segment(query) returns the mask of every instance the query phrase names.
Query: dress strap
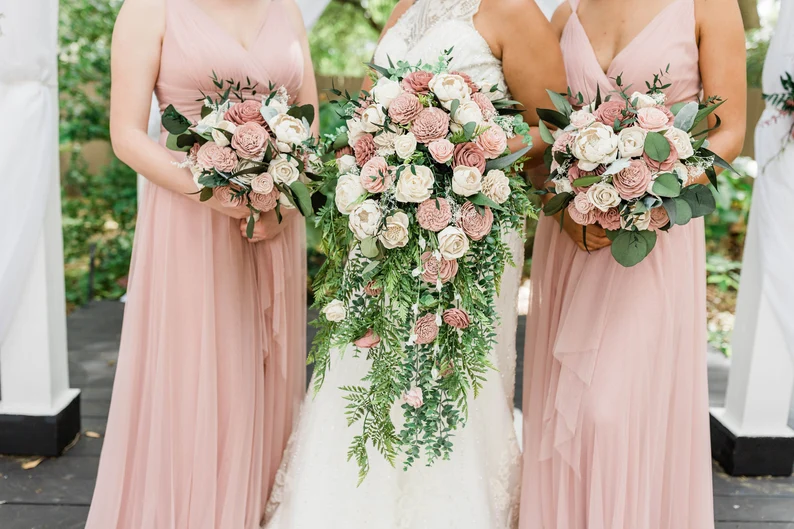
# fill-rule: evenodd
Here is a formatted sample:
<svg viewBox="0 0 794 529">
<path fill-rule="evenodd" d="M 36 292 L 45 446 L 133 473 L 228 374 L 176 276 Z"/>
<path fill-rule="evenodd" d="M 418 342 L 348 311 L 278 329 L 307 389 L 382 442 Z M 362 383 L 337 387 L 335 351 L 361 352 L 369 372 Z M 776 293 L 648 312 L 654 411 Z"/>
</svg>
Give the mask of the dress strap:
<svg viewBox="0 0 794 529">
<path fill-rule="evenodd" d="M 573 12 L 576 13 L 578 9 L 580 2 L 580 0 L 569 0 L 569 3 L 571 7 Z"/>
</svg>

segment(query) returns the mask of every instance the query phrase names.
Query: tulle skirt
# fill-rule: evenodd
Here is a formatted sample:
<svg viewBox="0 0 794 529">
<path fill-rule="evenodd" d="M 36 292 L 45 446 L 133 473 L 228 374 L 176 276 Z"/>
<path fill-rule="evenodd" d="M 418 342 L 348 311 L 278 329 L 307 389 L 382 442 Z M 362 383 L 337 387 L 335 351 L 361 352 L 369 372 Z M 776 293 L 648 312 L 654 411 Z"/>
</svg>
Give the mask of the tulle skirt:
<svg viewBox="0 0 794 529">
<path fill-rule="evenodd" d="M 253 245 L 240 235 L 239 222 L 163 188 L 147 183 L 139 213 L 117 373 L 96 488 L 87 529 L 251 529 L 259 527 L 264 507 L 305 388 L 305 232 L 302 218 L 296 217 L 278 238 Z"/>
<path fill-rule="evenodd" d="M 608 248 L 591 254 L 578 249 L 552 218 L 542 218 L 535 243 L 525 359 L 523 480 L 520 529 L 713 529 L 713 516 L 706 357 L 705 262 L 703 219 L 661 234 L 656 248 L 644 262 L 627 270 L 614 261 Z"/>
</svg>

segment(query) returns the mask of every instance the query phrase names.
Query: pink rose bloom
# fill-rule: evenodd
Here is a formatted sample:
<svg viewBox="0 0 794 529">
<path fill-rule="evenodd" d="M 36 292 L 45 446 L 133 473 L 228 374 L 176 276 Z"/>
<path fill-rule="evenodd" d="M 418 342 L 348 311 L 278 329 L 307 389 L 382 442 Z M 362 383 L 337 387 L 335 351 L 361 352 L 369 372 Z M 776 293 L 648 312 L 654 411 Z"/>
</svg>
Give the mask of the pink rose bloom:
<svg viewBox="0 0 794 529">
<path fill-rule="evenodd" d="M 585 213 L 580 212 L 576 207 L 573 201 L 568 205 L 567 211 L 570 218 L 576 223 L 580 225 L 590 225 L 595 223 L 596 221 L 595 209 L 591 209 L 589 212 Z M 584 195 L 576 195 L 579 196 L 586 196 Z"/>
<path fill-rule="evenodd" d="M 230 172 L 234 170 L 238 162 L 237 154 L 229 147 L 221 147 L 217 144 L 213 142 L 207 142 L 197 151 L 197 164 L 203 169 L 215 169 L 221 172 Z"/>
<path fill-rule="evenodd" d="M 420 408 L 423 404 L 423 396 L 422 389 L 418 387 L 414 387 L 407 391 L 402 399 L 410 406 L 416 409 Z"/>
<path fill-rule="evenodd" d="M 620 229 L 620 214 L 618 208 L 614 207 L 604 212 L 597 209 L 594 212 L 596 221 L 606 230 L 616 230 Z"/>
<path fill-rule="evenodd" d="M 466 329 L 470 324 L 470 320 L 468 314 L 464 310 L 453 308 L 445 311 L 442 316 L 443 321 L 448 325 L 458 329 Z"/>
<path fill-rule="evenodd" d="M 234 196 L 233 189 L 229 186 L 223 186 L 213 188 L 213 196 L 220 204 L 226 207 L 235 207 L 244 205 L 245 201 L 243 196 Z"/>
<path fill-rule="evenodd" d="M 468 74 L 463 72 L 458 71 L 454 71 L 449 73 L 452 75 L 457 75 L 463 78 L 464 82 L 468 85 L 472 93 L 472 94 L 480 92 L 480 88 L 472 79 Z"/>
<path fill-rule="evenodd" d="M 402 125 L 407 125 L 417 117 L 424 108 L 417 96 L 408 92 L 403 92 L 391 102 L 388 112 L 390 118 L 395 122 Z"/>
<path fill-rule="evenodd" d="M 357 165 L 362 167 L 375 155 L 376 147 L 373 136 L 371 134 L 368 134 L 361 136 L 354 146 L 354 151 Z"/>
<path fill-rule="evenodd" d="M 656 207 L 651 210 L 650 228 L 654 230 L 660 229 L 666 226 L 669 222 L 669 217 L 664 207 Z"/>
<path fill-rule="evenodd" d="M 422 279 L 428 283 L 434 285 L 440 280 L 443 284 L 451 281 L 456 275 L 458 271 L 458 265 L 457 260 L 448 260 L 442 257 L 440 261 L 434 257 L 431 252 L 424 252 L 421 257 L 423 268 Z"/>
<path fill-rule="evenodd" d="M 410 73 L 405 77 L 401 83 L 401 87 L 407 92 L 414 94 L 420 94 L 425 95 L 430 92 L 429 83 L 435 75 L 430 72 L 422 70 Z"/>
<path fill-rule="evenodd" d="M 448 226 L 452 216 L 451 207 L 448 201 L 443 198 L 440 197 L 427 199 L 418 206 L 416 214 L 418 224 L 423 228 L 433 232 L 439 232 Z"/>
<path fill-rule="evenodd" d="M 643 158 L 645 162 L 650 168 L 656 172 L 663 172 L 672 171 L 674 166 L 679 159 L 678 151 L 677 150 L 673 143 L 668 140 L 670 147 L 670 153 L 667 159 L 660 163 L 650 158 L 647 153 L 643 153 Z"/>
<path fill-rule="evenodd" d="M 236 128 L 231 140 L 231 145 L 240 157 L 253 160 L 261 158 L 266 148 L 269 141 L 269 136 L 263 126 L 254 122 L 248 122 Z"/>
<path fill-rule="evenodd" d="M 450 118 L 448 113 L 436 107 L 424 108 L 411 125 L 411 131 L 416 137 L 419 143 L 428 144 L 436 140 L 440 140 L 445 138 L 449 132 Z"/>
<path fill-rule="evenodd" d="M 606 167 L 602 165 L 597 167 L 594 171 L 583 171 L 576 165 L 574 165 L 569 168 L 568 177 L 572 185 L 577 179 L 592 176 L 600 176 L 606 171 Z M 586 192 L 587 188 L 573 186 L 574 193 L 581 193 Z"/>
<path fill-rule="evenodd" d="M 265 213 L 275 209 L 280 197 L 280 192 L 274 186 L 270 193 L 264 194 L 254 192 L 250 194 L 250 201 L 252 206 L 260 212 Z"/>
<path fill-rule="evenodd" d="M 477 168 L 481 174 L 485 172 L 486 161 L 485 157 L 485 153 L 481 147 L 475 143 L 471 142 L 464 143 L 455 145 L 453 159 L 453 168 L 458 166 L 473 167 Z"/>
<path fill-rule="evenodd" d="M 507 136 L 502 128 L 495 124 L 491 124 L 489 128 L 475 139 L 476 144 L 482 149 L 487 159 L 496 159 L 503 155 L 507 147 Z"/>
<path fill-rule="evenodd" d="M 269 194 L 273 190 L 274 186 L 274 181 L 272 177 L 269 173 L 262 173 L 262 174 L 255 176 L 251 182 L 251 187 L 253 192 L 260 194 Z"/>
<path fill-rule="evenodd" d="M 586 194 L 580 194 L 575 197 L 572 203 L 575 208 L 579 213 L 584 214 L 590 213 L 595 207 L 593 203 L 589 199 Z"/>
<path fill-rule="evenodd" d="M 372 329 L 369 329 L 363 336 L 353 342 L 358 348 L 366 349 L 374 347 L 380 343 L 381 339 Z"/>
<path fill-rule="evenodd" d="M 417 320 L 414 331 L 417 337 L 415 343 L 419 345 L 423 345 L 431 343 L 435 340 L 440 329 L 436 323 L 436 317 L 433 313 L 428 313 Z"/>
<path fill-rule="evenodd" d="M 637 114 L 637 124 L 644 129 L 653 132 L 659 132 L 668 128 L 674 124 L 675 116 L 666 107 L 657 105 L 658 106 L 644 108 L 640 109 Z"/>
<path fill-rule="evenodd" d="M 224 119 L 233 123 L 238 126 L 246 123 L 253 122 L 257 123 L 261 125 L 265 125 L 265 120 L 261 113 L 261 102 L 254 100 L 248 100 L 241 103 L 237 103 L 229 108 L 224 115 Z"/>
<path fill-rule="evenodd" d="M 442 139 L 431 142 L 428 146 L 428 150 L 435 161 L 439 163 L 444 164 L 451 160 L 454 154 L 454 145 L 448 139 Z"/>
<path fill-rule="evenodd" d="M 476 92 L 471 95 L 473 101 L 477 104 L 480 109 L 484 119 L 488 121 L 496 117 L 498 113 L 490 99 L 484 93 L 480 92 Z"/>
<path fill-rule="evenodd" d="M 393 174 L 385 158 L 379 156 L 375 156 L 365 163 L 361 170 L 360 177 L 361 184 L 364 189 L 371 193 L 382 193 L 388 189 L 393 182 Z"/>
<path fill-rule="evenodd" d="M 569 132 L 563 132 L 555 141 L 552 148 L 553 153 L 560 152 L 566 153 L 570 151 L 572 152 L 575 139 L 575 136 Z"/>
<path fill-rule="evenodd" d="M 364 288 L 364 293 L 369 296 L 374 297 L 379 296 L 382 292 L 382 288 L 377 286 L 377 284 L 374 280 L 370 280 Z"/>
<path fill-rule="evenodd" d="M 629 167 L 626 168 L 614 175 L 612 183 L 622 198 L 628 200 L 639 198 L 645 194 L 652 178 L 651 172 L 646 163 L 641 160 L 631 160 Z"/>
<path fill-rule="evenodd" d="M 622 100 L 615 99 L 604 103 L 598 108 L 594 114 L 596 120 L 610 127 L 614 127 L 615 121 L 621 122 L 625 119 L 624 112 L 627 112 L 627 103 L 621 99 Z"/>
<path fill-rule="evenodd" d="M 335 158 L 338 159 L 344 156 L 349 155 L 354 155 L 354 151 L 353 148 L 348 145 L 345 145 L 345 146 L 336 151 L 335 152 Z"/>
<path fill-rule="evenodd" d="M 488 206 L 484 206 L 484 214 L 481 216 L 474 204 L 470 202 L 466 202 L 462 207 L 459 213 L 458 222 L 458 226 L 473 240 L 477 241 L 481 240 L 490 233 L 493 225 L 493 214 L 491 210 Z"/>
</svg>

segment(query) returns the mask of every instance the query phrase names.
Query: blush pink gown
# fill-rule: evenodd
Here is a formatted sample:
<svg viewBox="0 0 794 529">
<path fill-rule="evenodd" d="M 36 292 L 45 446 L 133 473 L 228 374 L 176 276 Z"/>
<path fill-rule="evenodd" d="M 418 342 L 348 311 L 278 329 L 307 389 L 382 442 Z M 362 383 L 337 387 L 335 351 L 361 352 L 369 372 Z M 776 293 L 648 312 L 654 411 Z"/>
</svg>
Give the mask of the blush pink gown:
<svg viewBox="0 0 794 529">
<path fill-rule="evenodd" d="M 272 240 L 250 245 L 241 235 L 238 221 L 164 188 L 147 183 L 139 214 L 118 366 L 96 488 L 86 528 L 90 529 L 258 529 L 269 492 L 305 389 L 305 231 L 302 217 L 293 217 L 284 232 Z M 304 77 L 302 49 L 283 0 L 274 0 L 256 41 L 248 51 L 189 0 L 167 0 L 167 20 L 156 92 L 162 108 L 171 103 L 193 120 L 200 117 L 199 91 L 216 92 L 210 79 L 213 69 L 222 78 L 254 79 L 267 88 L 269 81 L 296 94 Z"/>
<path fill-rule="evenodd" d="M 644 262 L 632 268 L 622 268 L 606 249 L 589 254 L 579 249 L 552 218 L 541 219 L 534 250 L 525 360 L 523 477 L 520 529 L 713 529 L 713 514 L 706 361 L 705 260 L 703 219 L 661 234 L 656 248 Z M 602 70 L 576 12 L 578 0 L 571 0 L 574 10 L 560 38 L 570 87 L 590 101 L 600 84 L 602 95 L 616 89 L 613 79 L 622 73 L 624 84 L 645 92 L 645 81 L 670 64 L 668 103 L 695 100 L 701 91 L 693 0 L 676 0 L 666 8 L 615 58 L 607 73 Z"/>
</svg>

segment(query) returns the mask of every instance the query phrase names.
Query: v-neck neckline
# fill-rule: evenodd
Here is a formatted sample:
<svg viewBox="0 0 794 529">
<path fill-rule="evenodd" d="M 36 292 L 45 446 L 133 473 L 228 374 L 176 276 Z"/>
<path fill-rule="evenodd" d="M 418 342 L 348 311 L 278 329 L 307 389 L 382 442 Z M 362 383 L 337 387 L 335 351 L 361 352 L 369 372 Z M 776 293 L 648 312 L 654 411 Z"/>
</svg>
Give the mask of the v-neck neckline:
<svg viewBox="0 0 794 529">
<path fill-rule="evenodd" d="M 681 2 L 686 0 L 674 0 L 661 10 L 615 55 L 610 62 L 605 71 L 600 62 L 596 51 L 589 36 L 580 19 L 578 13 L 578 8 L 572 12 L 571 17 L 575 17 L 576 21 L 584 36 L 592 55 L 598 69 L 608 78 L 615 64 L 630 48 L 650 31 L 663 16 L 675 6 Z"/>
<path fill-rule="evenodd" d="M 247 54 L 251 53 L 260 39 L 264 31 L 265 27 L 271 18 L 272 12 L 275 8 L 276 0 L 268 0 L 269 6 L 257 31 L 248 46 L 244 45 L 241 41 L 220 24 L 208 13 L 193 0 L 188 0 L 188 3 L 192 5 L 193 9 L 197 11 L 222 34 L 235 43 L 243 51 Z"/>
</svg>

